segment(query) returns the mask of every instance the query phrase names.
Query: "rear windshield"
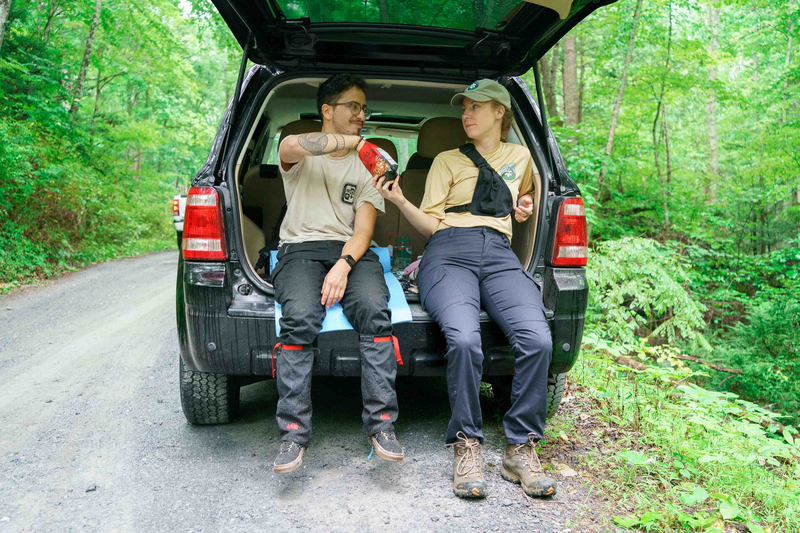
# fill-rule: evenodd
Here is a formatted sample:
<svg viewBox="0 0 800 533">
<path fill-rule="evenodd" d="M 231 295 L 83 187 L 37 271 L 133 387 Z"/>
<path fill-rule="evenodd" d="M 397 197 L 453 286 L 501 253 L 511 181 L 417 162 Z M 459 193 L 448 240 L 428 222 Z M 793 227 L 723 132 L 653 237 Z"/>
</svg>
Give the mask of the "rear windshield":
<svg viewBox="0 0 800 533">
<path fill-rule="evenodd" d="M 403 24 L 423 26 L 442 27 L 465 30 L 473 30 L 477 27 L 493 29 L 502 27 L 501 21 L 520 4 L 519 0 L 454 0 L 434 2 L 419 1 L 411 3 L 406 0 L 296 0 L 292 1 L 281 0 L 277 1 L 288 20 L 309 16 L 311 23 L 328 22 L 350 22 Z"/>
</svg>

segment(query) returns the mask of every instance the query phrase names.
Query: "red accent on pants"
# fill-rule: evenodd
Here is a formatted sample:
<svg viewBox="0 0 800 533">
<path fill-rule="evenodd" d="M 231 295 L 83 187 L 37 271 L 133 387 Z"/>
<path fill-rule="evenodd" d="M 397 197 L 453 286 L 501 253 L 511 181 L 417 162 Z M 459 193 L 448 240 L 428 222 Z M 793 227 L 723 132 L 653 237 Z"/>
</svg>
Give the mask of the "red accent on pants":
<svg viewBox="0 0 800 533">
<path fill-rule="evenodd" d="M 397 362 L 399 365 L 403 365 L 403 362 L 401 356 L 398 340 L 396 336 L 392 335 L 393 336 L 378 337 L 374 337 L 373 340 L 375 342 L 387 342 L 391 341 L 393 344 Z"/>
<path fill-rule="evenodd" d="M 303 345 L 291 345 L 281 344 L 279 341 L 273 348 L 271 355 L 272 378 L 276 378 L 275 352 L 279 346 L 282 349 L 298 351 L 303 349 Z"/>
</svg>

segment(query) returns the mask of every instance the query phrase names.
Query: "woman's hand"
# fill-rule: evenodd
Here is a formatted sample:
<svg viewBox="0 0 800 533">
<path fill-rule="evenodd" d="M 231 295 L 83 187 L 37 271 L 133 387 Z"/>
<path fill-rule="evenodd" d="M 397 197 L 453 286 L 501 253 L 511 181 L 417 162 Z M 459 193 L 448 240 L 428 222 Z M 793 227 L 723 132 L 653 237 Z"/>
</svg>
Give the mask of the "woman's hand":
<svg viewBox="0 0 800 533">
<path fill-rule="evenodd" d="M 388 200 L 398 206 L 398 207 L 404 204 L 406 200 L 400 187 L 399 182 L 399 177 L 387 183 L 385 175 L 377 178 L 373 178 L 373 185 L 384 199 Z"/>
<path fill-rule="evenodd" d="M 531 194 L 526 194 L 519 199 L 518 204 L 514 211 L 516 221 L 520 223 L 524 222 L 532 215 L 533 209 L 533 202 Z"/>
</svg>

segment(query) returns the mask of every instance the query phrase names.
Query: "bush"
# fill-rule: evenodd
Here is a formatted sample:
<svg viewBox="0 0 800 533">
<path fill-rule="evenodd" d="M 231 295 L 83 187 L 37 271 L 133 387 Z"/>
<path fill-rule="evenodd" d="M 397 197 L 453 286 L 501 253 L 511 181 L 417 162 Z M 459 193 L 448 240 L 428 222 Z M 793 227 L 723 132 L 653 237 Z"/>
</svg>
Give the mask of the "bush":
<svg viewBox="0 0 800 533">
<path fill-rule="evenodd" d="M 615 241 L 607 241 L 598 243 L 589 261 L 590 300 L 591 318 L 606 339 L 629 344 L 636 344 L 638 336 L 653 341 L 664 339 L 671 344 L 683 342 L 705 349 L 711 349 L 702 332 L 705 326 L 703 318 L 704 306 L 694 298 L 688 289 L 688 278 L 680 256 L 668 248 L 650 239 L 636 238 L 625 238 Z"/>
</svg>

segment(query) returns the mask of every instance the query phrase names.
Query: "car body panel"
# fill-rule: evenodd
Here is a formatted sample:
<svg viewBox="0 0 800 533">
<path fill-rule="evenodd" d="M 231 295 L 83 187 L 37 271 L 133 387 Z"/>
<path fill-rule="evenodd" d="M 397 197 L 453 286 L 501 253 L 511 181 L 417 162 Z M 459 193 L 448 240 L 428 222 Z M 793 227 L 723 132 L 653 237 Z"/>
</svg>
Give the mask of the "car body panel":
<svg viewBox="0 0 800 533">
<path fill-rule="evenodd" d="M 287 71 L 320 71 L 335 72 L 370 69 L 386 73 L 433 74 L 476 78 L 506 75 L 520 75 L 525 72 L 572 28 L 598 8 L 616 0 L 544 0 L 518 3 L 508 15 L 491 28 L 475 27 L 467 29 L 394 22 L 373 22 L 368 19 L 327 21 L 324 17 L 313 13 L 293 19 L 289 19 L 275 0 L 212 0 L 233 34 L 243 49 L 250 43 L 248 58 L 255 63 L 274 66 Z M 473 0 L 461 0 L 442 4 L 441 9 L 473 9 Z M 333 8 L 348 4 L 340 1 L 324 3 Z M 395 19 L 404 22 L 415 22 L 414 17 Z"/>
<path fill-rule="evenodd" d="M 217 133 L 206 163 L 193 180 L 193 186 L 216 186 L 222 206 L 230 260 L 218 263 L 179 260 L 176 297 L 176 311 L 180 352 L 190 370 L 247 376 L 271 377 L 272 350 L 276 342 L 273 288 L 255 275 L 250 267 L 241 262 L 243 245 L 238 208 L 237 187 L 230 187 L 226 179 L 234 170 L 235 155 L 242 148 L 262 100 L 273 86 L 300 74 L 279 72 L 257 65 L 249 70 L 243 83 L 241 113 L 229 139 L 227 154 L 223 154 L 230 113 L 230 106 Z M 513 77 L 501 79 L 515 98 L 521 132 L 543 177 L 542 196 L 531 272 L 542 293 L 554 346 L 551 374 L 569 371 L 578 356 L 584 321 L 588 289 L 584 268 L 553 268 L 547 264 L 553 240 L 551 223 L 564 194 L 575 196 L 577 188 L 569 178 L 555 140 L 549 135 L 554 166 L 550 166 L 543 142 L 544 134 L 536 103 L 522 80 Z M 398 375 L 444 376 L 446 343 L 437 325 L 419 304 L 411 303 L 413 322 L 394 326 L 404 362 L 398 369 Z M 327 375 L 351 376 L 360 374 L 358 339 L 354 331 L 321 333 L 317 341 L 314 373 Z M 483 311 L 481 317 L 481 336 L 485 355 L 484 372 L 486 376 L 514 374 L 513 357 L 507 339 Z M 202 275 L 210 270 L 225 272 L 222 283 L 207 283 Z"/>
</svg>

